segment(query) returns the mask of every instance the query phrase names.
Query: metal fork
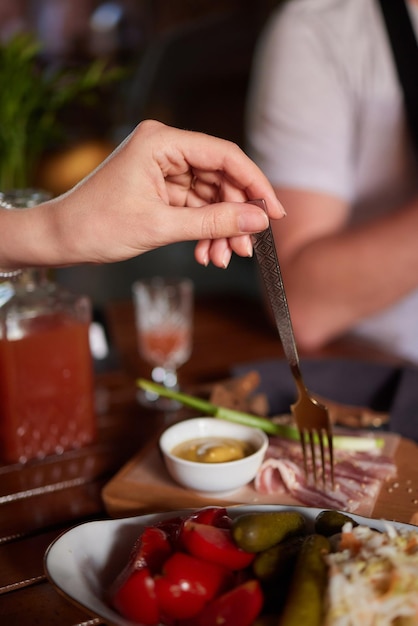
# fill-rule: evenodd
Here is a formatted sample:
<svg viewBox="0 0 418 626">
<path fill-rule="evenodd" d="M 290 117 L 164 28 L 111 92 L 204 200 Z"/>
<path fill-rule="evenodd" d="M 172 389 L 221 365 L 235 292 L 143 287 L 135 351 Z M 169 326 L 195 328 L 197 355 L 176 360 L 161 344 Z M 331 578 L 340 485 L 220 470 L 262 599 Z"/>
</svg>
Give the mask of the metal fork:
<svg viewBox="0 0 418 626">
<path fill-rule="evenodd" d="M 253 235 L 253 246 L 272 309 L 284 352 L 290 367 L 298 392 L 297 401 L 290 406 L 298 429 L 302 447 L 305 475 L 309 481 L 308 447 L 311 453 L 312 471 L 314 486 L 318 485 L 318 477 L 316 457 L 316 449 L 319 444 L 321 458 L 322 480 L 324 490 L 326 483 L 326 460 L 324 439 L 327 443 L 330 468 L 331 486 L 334 487 L 334 464 L 332 430 L 328 409 L 311 396 L 303 381 L 284 285 L 270 225 L 265 231 Z M 255 200 L 251 202 L 266 210 L 265 200 Z"/>
</svg>

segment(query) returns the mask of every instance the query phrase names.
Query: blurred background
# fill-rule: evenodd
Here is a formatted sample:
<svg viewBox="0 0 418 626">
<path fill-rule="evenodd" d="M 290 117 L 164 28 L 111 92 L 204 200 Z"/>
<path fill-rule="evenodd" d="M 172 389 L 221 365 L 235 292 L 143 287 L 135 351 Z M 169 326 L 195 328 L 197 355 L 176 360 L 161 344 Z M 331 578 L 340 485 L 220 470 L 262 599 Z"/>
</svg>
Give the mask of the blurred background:
<svg viewBox="0 0 418 626">
<path fill-rule="evenodd" d="M 109 67 L 122 69 L 119 77 L 97 88 L 96 99 L 68 106 L 60 112 L 60 124 L 64 131 L 41 155 L 32 183 L 57 194 L 69 188 L 95 167 L 142 119 L 153 118 L 178 127 L 202 131 L 232 140 L 245 149 L 243 119 L 248 80 L 254 47 L 261 28 L 278 0 L 122 0 L 115 2 L 101 2 L 97 0 L 0 0 L 0 40 L 3 45 L 19 33 L 32 33 L 40 43 L 40 56 L 43 67 L 86 67 L 96 60 L 101 60 Z M 181 274 L 193 278 L 197 292 L 236 292 L 259 298 L 259 287 L 253 260 L 234 257 L 228 270 L 200 267 L 193 259 L 194 243 L 183 243 L 158 250 L 126 262 L 103 266 L 69 268 L 57 270 L 58 281 L 72 289 L 90 295 L 96 308 L 100 309 L 107 299 L 130 298 L 131 283 L 140 277 L 158 274 Z"/>
</svg>

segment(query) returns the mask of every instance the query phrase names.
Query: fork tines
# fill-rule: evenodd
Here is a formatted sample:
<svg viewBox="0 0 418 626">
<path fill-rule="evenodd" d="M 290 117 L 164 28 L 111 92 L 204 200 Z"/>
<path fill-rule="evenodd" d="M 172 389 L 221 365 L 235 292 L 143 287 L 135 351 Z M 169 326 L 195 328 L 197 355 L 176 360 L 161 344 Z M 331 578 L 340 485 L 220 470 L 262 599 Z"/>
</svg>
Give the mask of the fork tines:
<svg viewBox="0 0 418 626">
<path fill-rule="evenodd" d="M 320 471 L 322 479 L 322 488 L 326 490 L 327 476 L 329 474 L 331 489 L 334 489 L 334 461 L 332 433 L 330 429 L 315 430 L 303 429 L 299 429 L 300 440 L 302 445 L 304 469 L 308 484 L 310 476 L 312 476 L 314 486 L 318 488 L 319 468 L 316 461 L 317 457 L 317 448 L 319 447 L 321 460 Z M 310 453 L 311 463 L 308 463 L 309 451 Z M 326 448 L 328 452 L 326 455 Z"/>
</svg>

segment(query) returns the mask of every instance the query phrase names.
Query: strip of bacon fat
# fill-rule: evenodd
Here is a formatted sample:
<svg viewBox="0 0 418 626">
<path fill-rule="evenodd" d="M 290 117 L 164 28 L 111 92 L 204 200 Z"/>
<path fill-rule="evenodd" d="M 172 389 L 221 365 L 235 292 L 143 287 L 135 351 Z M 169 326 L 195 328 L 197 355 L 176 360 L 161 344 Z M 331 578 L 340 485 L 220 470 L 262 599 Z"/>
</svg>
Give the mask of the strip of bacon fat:
<svg viewBox="0 0 418 626">
<path fill-rule="evenodd" d="M 360 505 L 374 501 L 378 494 L 382 483 L 396 477 L 396 465 L 378 450 L 357 452 L 353 451 L 339 450 L 334 451 L 335 461 L 334 468 L 335 484 L 333 490 L 316 488 L 312 484 L 307 482 L 303 468 L 301 449 L 299 443 L 275 437 L 272 438 L 263 463 L 255 479 L 255 488 L 259 493 L 268 494 L 289 494 L 302 504 L 315 507 L 336 509 L 353 512 L 357 511 Z M 316 469 L 320 472 L 320 466 Z M 325 485 L 329 486 L 329 480 Z"/>
</svg>

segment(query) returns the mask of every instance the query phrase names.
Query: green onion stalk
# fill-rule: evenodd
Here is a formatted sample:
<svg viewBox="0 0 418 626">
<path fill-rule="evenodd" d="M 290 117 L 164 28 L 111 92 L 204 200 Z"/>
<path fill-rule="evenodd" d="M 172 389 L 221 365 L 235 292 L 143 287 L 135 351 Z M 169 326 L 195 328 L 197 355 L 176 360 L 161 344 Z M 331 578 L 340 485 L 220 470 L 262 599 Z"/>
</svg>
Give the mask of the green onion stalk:
<svg viewBox="0 0 418 626">
<path fill-rule="evenodd" d="M 137 379 L 137 386 L 143 390 L 167 398 L 174 400 L 187 407 L 196 410 L 202 414 L 259 429 L 271 436 L 276 436 L 300 442 L 300 435 L 297 427 L 277 423 L 268 418 L 216 405 L 204 399 L 167 388 L 156 383 L 143 379 Z M 381 438 L 348 436 L 344 435 L 333 435 L 334 448 L 357 451 L 369 450 L 383 447 L 385 441 Z M 317 435 L 314 439 L 315 443 L 320 443 Z"/>
</svg>

